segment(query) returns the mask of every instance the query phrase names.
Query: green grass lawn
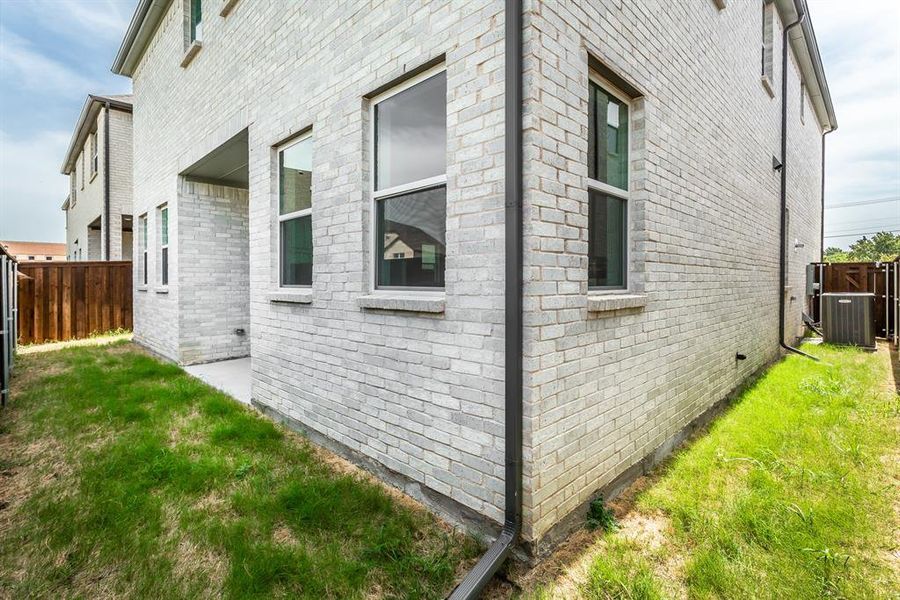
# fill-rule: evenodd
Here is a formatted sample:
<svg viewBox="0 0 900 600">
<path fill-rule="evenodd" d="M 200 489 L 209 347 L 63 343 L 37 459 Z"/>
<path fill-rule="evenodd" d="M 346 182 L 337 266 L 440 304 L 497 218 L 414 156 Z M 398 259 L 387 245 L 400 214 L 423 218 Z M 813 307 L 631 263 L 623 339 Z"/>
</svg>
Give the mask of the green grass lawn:
<svg viewBox="0 0 900 600">
<path fill-rule="evenodd" d="M 665 598 L 900 598 L 898 531 L 900 527 L 900 477 L 898 440 L 900 404 L 891 383 L 891 362 L 884 348 L 875 355 L 851 349 L 804 346 L 825 361 L 820 364 L 792 355 L 767 372 L 702 436 L 645 483 L 628 512 L 620 517 L 619 529 L 591 537 L 582 552 L 524 595 L 530 598 L 648 599 Z"/>
<path fill-rule="evenodd" d="M 452 533 L 416 505 L 362 475 L 358 471 L 183 373 L 178 367 L 162 363 L 123 343 L 105 347 L 77 348 L 20 357 L 13 380 L 11 405 L 0 414 L 0 597 L 79 597 L 192 598 L 197 597 L 442 598 L 481 550 L 472 539 Z"/>
</svg>

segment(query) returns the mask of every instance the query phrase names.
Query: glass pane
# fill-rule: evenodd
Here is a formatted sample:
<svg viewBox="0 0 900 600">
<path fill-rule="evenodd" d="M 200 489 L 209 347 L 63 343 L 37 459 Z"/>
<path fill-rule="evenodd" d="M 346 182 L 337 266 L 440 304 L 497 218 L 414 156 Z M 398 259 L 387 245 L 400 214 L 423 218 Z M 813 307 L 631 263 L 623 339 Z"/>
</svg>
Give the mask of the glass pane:
<svg viewBox="0 0 900 600">
<path fill-rule="evenodd" d="M 628 189 L 628 106 L 595 84 L 591 82 L 589 104 L 589 177 L 622 189 Z"/>
<path fill-rule="evenodd" d="M 594 190 L 589 190 L 589 274 L 589 287 L 615 287 L 624 288 L 626 284 L 626 249 L 627 205 L 625 200 L 598 192 Z"/>
<path fill-rule="evenodd" d="M 413 287 L 444 287 L 446 215 L 446 188 L 442 186 L 377 201 L 377 229 L 381 247 L 377 249 L 377 285 L 381 287 L 390 286 Z"/>
<path fill-rule="evenodd" d="M 161 214 L 161 231 L 162 245 L 168 245 L 169 236 L 168 231 L 168 209 L 162 209 Z"/>
<path fill-rule="evenodd" d="M 162 285 L 168 285 L 168 248 L 162 248 L 161 259 L 161 281 Z"/>
<path fill-rule="evenodd" d="M 312 138 L 310 137 L 280 152 L 280 214 L 286 214 L 311 208 L 311 180 L 312 158 Z"/>
<path fill-rule="evenodd" d="M 202 20 L 202 11 L 201 0 L 191 0 L 191 40 L 195 40 L 198 39 L 198 27 Z"/>
<path fill-rule="evenodd" d="M 446 73 L 440 73 L 375 105 L 376 175 L 376 191 L 444 174 L 446 169 Z"/>
<path fill-rule="evenodd" d="M 313 250 L 311 220 L 311 214 L 281 222 L 281 285 L 312 285 Z"/>
</svg>

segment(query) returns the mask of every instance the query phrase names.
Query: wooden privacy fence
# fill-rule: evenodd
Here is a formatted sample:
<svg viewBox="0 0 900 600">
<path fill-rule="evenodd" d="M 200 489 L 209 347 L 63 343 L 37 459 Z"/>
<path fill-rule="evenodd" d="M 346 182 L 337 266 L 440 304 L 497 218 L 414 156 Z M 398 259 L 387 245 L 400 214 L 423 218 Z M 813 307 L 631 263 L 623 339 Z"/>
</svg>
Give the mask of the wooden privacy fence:
<svg viewBox="0 0 900 600">
<path fill-rule="evenodd" d="M 84 338 L 96 333 L 132 328 L 132 263 L 128 261 L 105 262 L 19 263 L 19 271 L 25 276 L 20 278 L 18 294 L 19 343 L 36 343 Z"/>
<path fill-rule="evenodd" d="M 812 296 L 811 308 L 814 321 L 821 321 L 821 293 L 873 293 L 875 298 L 874 309 L 875 332 L 877 336 L 892 339 L 897 335 L 898 307 L 897 287 L 900 276 L 900 261 L 888 262 L 822 263 L 813 263 L 809 265 L 808 280 L 808 295 Z"/>
</svg>

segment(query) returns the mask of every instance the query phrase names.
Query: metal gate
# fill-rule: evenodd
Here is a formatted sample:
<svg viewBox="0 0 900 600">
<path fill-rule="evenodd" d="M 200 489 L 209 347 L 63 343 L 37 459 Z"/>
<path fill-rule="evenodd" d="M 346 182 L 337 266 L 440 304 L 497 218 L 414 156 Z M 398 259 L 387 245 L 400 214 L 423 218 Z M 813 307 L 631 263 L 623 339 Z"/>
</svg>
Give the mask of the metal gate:
<svg viewBox="0 0 900 600">
<path fill-rule="evenodd" d="M 812 263 L 807 268 L 807 293 L 811 315 L 814 321 L 822 322 L 821 293 L 872 293 L 875 297 L 874 317 L 876 336 L 891 340 L 896 344 L 899 340 L 897 323 L 900 319 L 900 305 L 897 292 L 900 281 L 900 258 L 892 262 L 842 263 Z"/>
<path fill-rule="evenodd" d="M 17 284 L 18 276 L 17 261 L 0 246 L 0 406 L 5 406 L 8 399 L 10 374 L 12 370 L 17 342 Z"/>
</svg>

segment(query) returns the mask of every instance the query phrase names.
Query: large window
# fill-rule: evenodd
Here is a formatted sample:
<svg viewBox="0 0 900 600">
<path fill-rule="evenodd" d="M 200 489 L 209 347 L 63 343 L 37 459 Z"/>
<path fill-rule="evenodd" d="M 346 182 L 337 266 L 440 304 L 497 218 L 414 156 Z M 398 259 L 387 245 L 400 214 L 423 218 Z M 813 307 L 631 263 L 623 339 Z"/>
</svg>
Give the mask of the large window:
<svg viewBox="0 0 900 600">
<path fill-rule="evenodd" d="M 169 237 L 168 214 L 168 208 L 164 205 L 159 210 L 160 236 L 160 283 L 164 286 L 168 285 L 169 275 L 168 271 L 169 261 Z"/>
<path fill-rule="evenodd" d="M 590 83 L 589 98 L 588 190 L 589 202 L 588 249 L 589 257 L 588 274 L 589 288 L 600 289 L 624 289 L 627 285 L 627 224 L 629 189 L 628 155 L 629 151 L 629 121 L 630 105 L 626 97 L 601 80 L 592 78 Z"/>
<path fill-rule="evenodd" d="M 313 260 L 311 180 L 312 174 L 312 151 L 313 139 L 311 134 L 307 134 L 279 151 L 279 226 L 280 248 L 280 284 L 285 287 L 294 286 L 310 286 L 312 282 Z"/>
<path fill-rule="evenodd" d="M 374 140 L 374 187 L 373 191 L 375 226 L 374 271 L 376 288 L 434 289 L 444 287 L 446 228 L 446 115 L 447 92 L 446 72 L 441 67 L 425 73 L 373 100 Z"/>
<path fill-rule="evenodd" d="M 188 0 L 190 3 L 190 40 L 193 42 L 202 40 L 202 5 L 201 0 Z"/>
<path fill-rule="evenodd" d="M 147 228 L 147 214 L 139 216 L 138 227 L 139 259 L 139 277 L 140 285 L 146 286 L 148 283 L 148 273 Z"/>
</svg>

